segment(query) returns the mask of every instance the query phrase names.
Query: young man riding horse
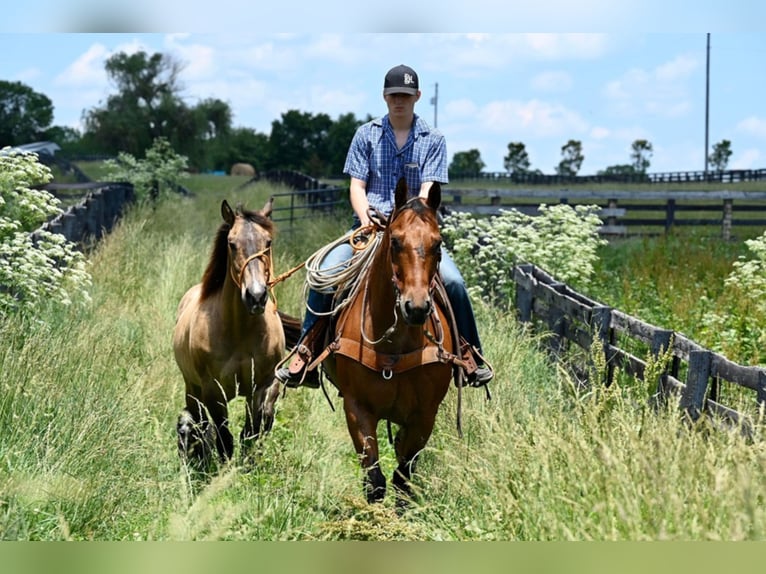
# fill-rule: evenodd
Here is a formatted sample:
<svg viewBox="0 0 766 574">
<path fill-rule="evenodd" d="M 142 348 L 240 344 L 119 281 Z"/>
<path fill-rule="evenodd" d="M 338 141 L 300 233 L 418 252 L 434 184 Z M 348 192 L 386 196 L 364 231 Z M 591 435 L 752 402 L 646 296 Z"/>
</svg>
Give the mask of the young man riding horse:
<svg viewBox="0 0 766 574">
<path fill-rule="evenodd" d="M 437 130 L 432 128 L 414 112 L 414 106 L 421 96 L 418 76 L 411 67 L 400 65 L 389 70 L 384 79 L 383 97 L 389 112 L 383 117 L 364 124 L 357 129 L 350 146 L 343 172 L 350 176 L 350 200 L 354 213 L 353 229 L 371 224 L 370 211 L 377 211 L 387 217 L 394 209 L 394 193 L 398 180 L 404 177 L 410 190 L 416 190 L 420 197 L 427 198 L 433 182 L 448 183 L 446 143 L 444 136 Z M 324 338 L 319 332 L 327 322 L 317 320 L 330 311 L 333 298 L 331 294 L 310 290 L 302 329 L 303 333 L 291 365 L 277 369 L 276 377 L 291 386 L 304 385 L 316 388 L 319 384 L 317 370 L 305 372 L 305 367 L 322 349 Z M 443 246 L 439 271 L 456 318 L 458 332 L 473 351 L 478 367 L 468 375 L 468 384 L 475 387 L 483 386 L 490 382 L 494 374 L 490 366 L 482 363 L 481 344 L 472 308 L 463 277 Z M 353 249 L 349 242 L 337 244 L 322 260 L 321 269 L 338 268 L 352 257 Z"/>
</svg>

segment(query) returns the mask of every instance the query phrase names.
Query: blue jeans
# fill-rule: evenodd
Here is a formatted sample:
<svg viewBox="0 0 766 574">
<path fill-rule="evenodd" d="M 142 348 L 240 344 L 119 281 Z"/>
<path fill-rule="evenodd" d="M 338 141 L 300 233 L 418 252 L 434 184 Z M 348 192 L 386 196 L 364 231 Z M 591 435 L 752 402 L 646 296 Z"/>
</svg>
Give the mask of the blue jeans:
<svg viewBox="0 0 766 574">
<path fill-rule="evenodd" d="M 470 344 L 478 349 L 481 354 L 482 349 L 473 311 L 464 280 L 460 272 L 443 246 L 441 252 L 442 257 L 439 268 L 449 300 L 455 314 L 459 334 Z M 302 337 L 314 325 L 318 318 L 311 310 L 321 313 L 328 312 L 331 308 L 333 295 L 320 293 L 310 289 L 307 299 L 308 308 L 304 317 L 302 328 Z M 348 241 L 338 245 L 327 254 L 320 264 L 320 269 L 324 270 L 349 260 L 354 253 Z"/>
</svg>

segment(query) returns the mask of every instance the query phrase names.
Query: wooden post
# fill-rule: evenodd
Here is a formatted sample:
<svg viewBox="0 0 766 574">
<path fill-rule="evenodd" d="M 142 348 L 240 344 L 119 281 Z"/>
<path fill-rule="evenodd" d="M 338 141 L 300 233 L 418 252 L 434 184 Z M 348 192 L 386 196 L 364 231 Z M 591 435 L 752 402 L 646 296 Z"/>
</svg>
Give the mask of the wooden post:
<svg viewBox="0 0 766 574">
<path fill-rule="evenodd" d="M 689 363 L 686 384 L 681 397 L 680 406 L 688 415 L 692 421 L 697 421 L 705 406 L 705 397 L 707 390 L 711 371 L 712 355 L 710 351 L 705 350 L 701 351 L 690 351 L 689 358 Z"/>
<path fill-rule="evenodd" d="M 723 207 L 722 230 L 722 236 L 723 240 L 728 241 L 731 239 L 732 215 L 733 200 L 729 198 L 723 200 Z"/>
<path fill-rule="evenodd" d="M 530 322 L 532 318 L 533 306 L 533 298 L 531 290 L 527 289 L 522 286 L 520 281 L 515 281 L 515 288 L 516 306 L 519 316 L 520 322 Z M 532 264 L 522 264 L 517 266 L 514 271 L 514 275 L 523 273 L 532 276 Z"/>
<path fill-rule="evenodd" d="M 651 349 L 652 356 L 657 359 L 669 349 L 670 343 L 673 333 L 671 330 L 656 330 L 652 336 Z M 664 401 L 667 396 L 666 376 L 667 378 L 666 370 L 664 370 L 657 380 L 656 395 L 660 401 Z"/>
<path fill-rule="evenodd" d="M 762 370 L 759 372 L 758 383 L 757 396 L 757 400 L 758 404 L 766 408 L 766 370 Z"/>
<path fill-rule="evenodd" d="M 551 332 L 555 336 L 550 339 L 550 349 L 554 356 L 558 357 L 562 350 L 566 349 L 566 335 L 568 328 L 568 320 L 566 314 L 560 309 L 551 306 L 549 309 L 548 320 L 548 325 Z M 548 285 L 559 293 L 561 288 L 565 286 L 563 283 L 554 281 Z"/>
<path fill-rule="evenodd" d="M 674 224 L 675 204 L 675 199 L 668 199 L 666 207 L 666 211 L 665 232 L 668 233 L 673 225 Z"/>
<path fill-rule="evenodd" d="M 602 345 L 607 368 L 606 379 L 606 386 L 610 386 L 613 383 L 614 369 L 610 347 L 612 343 L 611 318 L 611 307 L 605 306 L 595 306 L 592 311 L 591 318 L 591 328 L 598 338 Z"/>
<path fill-rule="evenodd" d="M 615 215 L 610 215 L 607 219 L 607 226 L 614 228 L 617 224 L 617 219 Z M 608 200 L 608 209 L 612 210 L 617 208 L 617 199 L 612 198 Z"/>
</svg>

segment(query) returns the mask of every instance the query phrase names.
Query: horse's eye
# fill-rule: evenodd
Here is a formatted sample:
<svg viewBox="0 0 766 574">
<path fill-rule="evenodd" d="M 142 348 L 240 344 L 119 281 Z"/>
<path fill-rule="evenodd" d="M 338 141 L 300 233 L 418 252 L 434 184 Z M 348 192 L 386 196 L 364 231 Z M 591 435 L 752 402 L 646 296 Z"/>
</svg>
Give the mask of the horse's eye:
<svg viewBox="0 0 766 574">
<path fill-rule="evenodd" d="M 229 248 L 231 251 L 235 251 L 237 250 L 237 246 L 235 242 L 233 241 L 229 241 L 228 246 L 229 244 Z"/>
<path fill-rule="evenodd" d="M 266 243 L 266 249 L 271 248 L 272 244 L 272 240 L 270 238 Z"/>
<path fill-rule="evenodd" d="M 392 237 L 391 242 L 391 248 L 394 253 L 398 253 L 402 251 L 403 248 L 401 242 L 398 238 Z"/>
<path fill-rule="evenodd" d="M 437 240 L 432 246 L 432 252 L 437 255 L 440 255 L 441 252 L 442 242 L 441 240 Z"/>
</svg>

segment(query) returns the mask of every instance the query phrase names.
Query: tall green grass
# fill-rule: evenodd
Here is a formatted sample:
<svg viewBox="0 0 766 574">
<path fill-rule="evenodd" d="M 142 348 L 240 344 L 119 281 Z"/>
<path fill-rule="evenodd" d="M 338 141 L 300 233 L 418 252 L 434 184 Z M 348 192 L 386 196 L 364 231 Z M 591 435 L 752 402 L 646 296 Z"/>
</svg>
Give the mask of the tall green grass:
<svg viewBox="0 0 766 574">
<path fill-rule="evenodd" d="M 287 390 L 278 403 L 274 431 L 259 444 L 253 466 L 245 465 L 240 457 L 207 477 L 190 474 L 179 462 L 175 444 L 175 419 L 183 403 L 183 382 L 172 357 L 171 338 L 176 305 L 184 291 L 201 277 L 219 219 L 222 198 L 259 208 L 274 189 L 263 183 L 238 192 L 232 178 L 194 178 L 188 183 L 196 195 L 134 208 L 90 257 L 94 284 L 91 304 L 60 309 L 53 301 L 38 320 L 16 317 L 0 324 L 0 388 L 0 538 L 7 540 L 389 540 L 763 540 L 766 534 L 766 450 L 760 434 L 748 442 L 735 432 L 688 429 L 671 406 L 657 414 L 646 405 L 651 390 L 623 378 L 609 389 L 583 389 L 538 349 L 544 341 L 521 328 L 512 316 L 477 303 L 476 309 L 484 347 L 497 372 L 489 402 L 480 389 L 463 391 L 463 438 L 456 431 L 457 395 L 453 388 L 443 404 L 432 439 L 423 454 L 416 480 L 419 501 L 400 516 L 390 498 L 372 507 L 364 501 L 360 471 L 342 414 L 342 399 L 330 390 L 332 409 L 320 390 Z M 346 229 L 346 221 L 316 220 L 290 231 L 282 228 L 275 243 L 276 272 L 284 272 Z M 280 309 L 300 315 L 301 273 L 276 287 Z M 390 478 L 395 458 L 381 423 L 379 438 L 385 475 Z M 245 408 L 239 398 L 231 404 L 235 429 L 241 426 Z"/>
</svg>

